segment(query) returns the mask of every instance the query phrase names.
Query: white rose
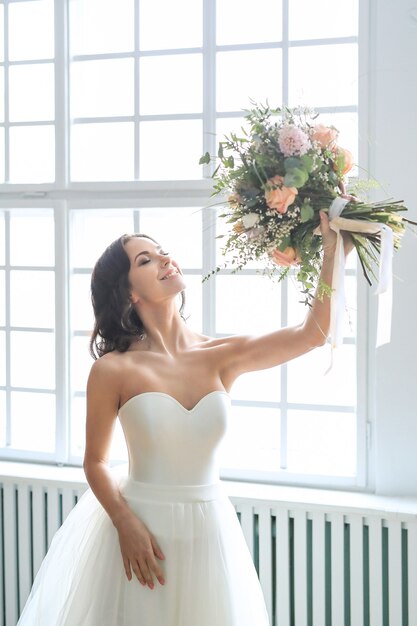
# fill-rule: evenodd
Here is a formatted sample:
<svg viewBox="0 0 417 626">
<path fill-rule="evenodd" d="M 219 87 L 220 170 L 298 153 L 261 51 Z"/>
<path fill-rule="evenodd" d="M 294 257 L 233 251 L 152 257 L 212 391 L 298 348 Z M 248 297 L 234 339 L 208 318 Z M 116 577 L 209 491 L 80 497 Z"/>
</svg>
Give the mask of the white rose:
<svg viewBox="0 0 417 626">
<path fill-rule="evenodd" d="M 258 223 L 260 218 L 258 214 L 254 213 L 249 213 L 249 214 L 242 216 L 242 221 L 244 225 L 245 228 L 248 229 L 252 228 Z"/>
</svg>

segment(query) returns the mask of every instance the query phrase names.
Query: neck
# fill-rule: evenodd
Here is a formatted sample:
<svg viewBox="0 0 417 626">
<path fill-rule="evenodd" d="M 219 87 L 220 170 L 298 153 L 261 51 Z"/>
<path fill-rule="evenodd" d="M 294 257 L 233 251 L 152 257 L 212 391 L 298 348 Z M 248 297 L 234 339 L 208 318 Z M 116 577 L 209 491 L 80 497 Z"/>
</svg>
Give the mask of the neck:
<svg viewBox="0 0 417 626">
<path fill-rule="evenodd" d="M 144 330 L 145 336 L 143 340 L 149 350 L 162 353 L 174 355 L 191 344 L 194 334 L 185 324 L 179 313 L 176 301 L 170 300 L 169 302 L 154 304 L 143 303 L 137 307 L 137 312 L 144 326 Z"/>
</svg>

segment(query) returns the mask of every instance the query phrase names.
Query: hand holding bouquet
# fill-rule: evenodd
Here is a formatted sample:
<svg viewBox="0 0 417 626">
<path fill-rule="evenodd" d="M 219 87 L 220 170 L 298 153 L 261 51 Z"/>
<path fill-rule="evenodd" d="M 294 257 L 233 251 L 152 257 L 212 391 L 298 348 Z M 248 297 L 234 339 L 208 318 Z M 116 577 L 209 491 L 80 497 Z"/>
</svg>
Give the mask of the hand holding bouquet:
<svg viewBox="0 0 417 626">
<path fill-rule="evenodd" d="M 381 250 L 381 225 L 390 231 L 394 248 L 398 248 L 407 220 L 398 213 L 407 210 L 402 201 L 366 202 L 346 193 L 345 177 L 353 165 L 352 153 L 338 145 L 338 130 L 316 122 L 317 115 L 309 109 L 272 108 L 258 105 L 245 113 L 250 129 L 242 129 L 242 137 L 232 133 L 219 143 L 218 158 L 220 162 L 213 175 L 216 182 L 213 195 L 227 193 L 226 211 L 222 216 L 232 225 L 223 249 L 224 253 L 233 253 L 232 263 L 236 271 L 244 267 L 248 262 L 264 258 L 269 261 L 267 271 L 284 279 L 292 266 L 297 269 L 296 277 L 302 284 L 306 304 L 310 303 L 314 285 L 319 277 L 321 265 L 322 242 L 319 236 L 320 209 L 328 212 L 334 231 L 349 230 L 366 279 L 371 285 Z M 212 157 L 207 153 L 200 159 L 200 163 L 209 163 Z M 322 293 L 331 293 L 331 286 L 319 285 Z"/>
<path fill-rule="evenodd" d="M 213 174 L 215 185 L 213 195 L 227 193 L 226 210 L 222 215 L 231 226 L 223 250 L 223 254 L 232 253 L 231 263 L 236 272 L 251 261 L 264 259 L 268 261 L 266 271 L 272 276 L 278 274 L 280 280 L 286 276 L 292 267 L 296 268 L 296 278 L 302 285 L 306 304 L 311 304 L 313 289 L 319 278 L 323 252 L 319 226 L 321 210 L 327 212 L 330 220 L 330 226 L 337 234 L 336 255 L 332 286 L 318 282 L 318 296 L 332 295 L 333 318 L 343 305 L 344 246 L 342 232 L 349 232 L 365 277 L 369 284 L 377 278 L 375 270 L 379 265 L 379 293 L 387 291 L 391 280 L 391 259 L 393 249 L 399 248 L 407 220 L 398 213 L 408 210 L 401 201 L 391 200 L 369 203 L 346 193 L 345 177 L 354 164 L 352 154 L 338 144 L 338 130 L 316 122 L 317 115 L 309 109 L 284 107 L 272 109 L 268 106 L 257 105 L 246 113 L 249 129 L 242 128 L 242 136 L 232 133 L 220 142 L 217 157 L 220 162 Z M 332 330 L 333 346 L 340 341 L 340 324 Z M 212 157 L 207 152 L 199 162 L 209 164 Z"/>
</svg>

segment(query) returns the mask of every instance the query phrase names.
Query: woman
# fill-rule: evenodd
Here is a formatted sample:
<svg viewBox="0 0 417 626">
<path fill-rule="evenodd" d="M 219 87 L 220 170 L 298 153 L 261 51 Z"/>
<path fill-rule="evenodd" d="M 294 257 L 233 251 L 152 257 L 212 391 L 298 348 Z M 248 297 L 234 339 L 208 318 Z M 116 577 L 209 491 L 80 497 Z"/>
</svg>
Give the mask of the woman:
<svg viewBox="0 0 417 626">
<path fill-rule="evenodd" d="M 185 324 L 176 303 L 186 284 L 177 262 L 153 240 L 145 235 L 122 236 L 110 245 L 96 264 L 92 278 L 92 296 L 96 322 L 90 348 L 99 356 L 92 367 L 87 386 L 87 431 L 84 469 L 91 489 L 86 492 L 56 535 L 36 579 L 19 625 L 66 626 L 267 626 L 269 622 L 258 579 L 233 508 L 220 485 L 216 450 L 225 431 L 230 387 L 241 373 L 277 366 L 325 343 L 329 325 L 329 299 L 315 300 L 303 324 L 258 337 L 238 336 L 215 339 L 195 333 Z M 118 479 L 108 467 L 109 448 L 117 414 L 121 420 L 129 451 L 129 477 Z M 320 213 L 324 252 L 321 278 L 329 284 L 331 280 L 336 238 L 330 228 L 326 213 Z M 349 239 L 345 238 L 345 254 L 353 247 Z"/>
</svg>

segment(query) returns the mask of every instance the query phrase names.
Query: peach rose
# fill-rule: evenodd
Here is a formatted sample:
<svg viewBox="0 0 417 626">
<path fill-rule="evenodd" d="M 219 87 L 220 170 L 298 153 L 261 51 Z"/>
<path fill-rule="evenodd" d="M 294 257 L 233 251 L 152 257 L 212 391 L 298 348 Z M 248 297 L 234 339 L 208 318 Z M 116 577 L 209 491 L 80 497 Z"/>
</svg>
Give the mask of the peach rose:
<svg viewBox="0 0 417 626">
<path fill-rule="evenodd" d="M 270 255 L 273 262 L 278 265 L 283 266 L 290 267 L 288 266 L 296 265 L 299 261 L 296 249 L 290 246 L 288 246 L 283 252 L 276 248 Z"/>
<path fill-rule="evenodd" d="M 286 213 L 287 209 L 294 201 L 298 191 L 295 187 L 287 187 L 283 185 L 284 178 L 278 175 L 277 175 L 267 181 L 267 186 L 276 188 L 266 190 L 265 195 L 266 203 L 270 209 L 275 209 L 278 213 L 282 214 Z"/>
<path fill-rule="evenodd" d="M 338 132 L 335 128 L 328 127 L 322 124 L 317 124 L 313 129 L 311 135 L 311 140 L 317 142 L 323 148 L 328 148 L 332 149 L 332 144 L 336 144 L 335 143 L 338 137 Z"/>
<path fill-rule="evenodd" d="M 354 162 L 352 153 L 348 150 L 341 147 L 337 147 L 336 153 L 336 157 L 341 166 L 337 168 L 342 176 L 346 174 L 352 169 Z"/>
<path fill-rule="evenodd" d="M 234 222 L 232 229 L 236 234 L 240 234 L 244 232 L 246 230 L 241 220 Z"/>
</svg>

